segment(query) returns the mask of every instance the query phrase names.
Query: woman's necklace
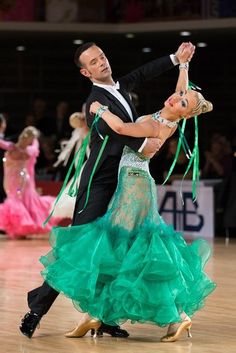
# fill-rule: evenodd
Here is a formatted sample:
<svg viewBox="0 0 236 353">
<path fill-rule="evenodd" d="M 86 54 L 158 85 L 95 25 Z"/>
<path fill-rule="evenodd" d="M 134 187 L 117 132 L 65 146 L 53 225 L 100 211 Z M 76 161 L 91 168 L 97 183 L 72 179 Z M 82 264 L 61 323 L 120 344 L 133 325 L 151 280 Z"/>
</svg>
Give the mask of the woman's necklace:
<svg viewBox="0 0 236 353">
<path fill-rule="evenodd" d="M 171 128 L 173 128 L 177 126 L 178 121 L 170 121 L 165 118 L 161 117 L 161 111 L 159 111 L 152 114 L 152 119 L 155 121 L 157 121 Z"/>
</svg>

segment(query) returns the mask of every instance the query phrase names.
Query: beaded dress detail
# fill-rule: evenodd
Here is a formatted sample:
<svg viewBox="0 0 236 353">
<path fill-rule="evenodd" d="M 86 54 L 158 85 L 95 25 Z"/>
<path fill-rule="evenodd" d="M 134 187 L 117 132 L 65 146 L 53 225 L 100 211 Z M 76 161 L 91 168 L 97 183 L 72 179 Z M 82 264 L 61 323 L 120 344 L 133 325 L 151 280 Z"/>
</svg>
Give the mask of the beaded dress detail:
<svg viewBox="0 0 236 353">
<path fill-rule="evenodd" d="M 149 172 L 149 159 L 141 155 L 141 153 L 134 153 L 133 150 L 126 146 L 125 145 L 123 152 L 121 160 L 119 166 L 119 171 L 120 171 L 122 167 L 126 166 L 127 167 L 131 167 L 138 168 L 147 172 L 148 174 Z"/>
<path fill-rule="evenodd" d="M 75 306 L 79 311 L 88 312 L 91 316 L 111 325 L 123 323 L 128 320 L 132 322 L 146 322 L 164 326 L 170 323 L 181 321 L 180 313 L 184 311 L 187 315 L 191 316 L 204 305 L 205 299 L 214 289 L 215 285 L 204 271 L 204 267 L 211 254 L 211 249 L 206 241 L 200 239 L 195 241 L 190 245 L 186 243 L 181 233 L 176 232 L 171 225 L 167 225 L 158 213 L 156 185 L 149 172 L 148 167 L 149 160 L 125 146 L 120 163 L 118 183 L 116 190 L 109 204 L 106 214 L 90 223 L 65 228 L 61 227 L 54 227 L 50 236 L 52 250 L 40 259 L 45 268 L 42 272 L 44 279 L 54 288 L 72 299 Z"/>
<path fill-rule="evenodd" d="M 162 124 L 166 125 L 171 128 L 177 127 L 177 125 L 178 121 L 170 121 L 162 117 L 161 116 L 161 111 L 159 111 L 153 114 L 152 115 L 152 119 L 155 121 L 157 121 L 161 123 Z"/>
</svg>

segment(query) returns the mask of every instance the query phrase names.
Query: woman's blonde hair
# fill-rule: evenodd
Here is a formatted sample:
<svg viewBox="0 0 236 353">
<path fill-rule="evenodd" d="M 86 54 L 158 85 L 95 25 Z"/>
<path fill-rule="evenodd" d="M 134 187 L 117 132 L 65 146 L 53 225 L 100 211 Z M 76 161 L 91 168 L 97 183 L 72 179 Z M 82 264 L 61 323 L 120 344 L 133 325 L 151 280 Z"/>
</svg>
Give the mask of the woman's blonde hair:
<svg viewBox="0 0 236 353">
<path fill-rule="evenodd" d="M 76 113 L 71 114 L 69 118 L 69 123 L 73 128 L 73 122 L 80 120 L 81 121 L 85 121 L 85 114 L 82 112 L 74 112 Z"/>
<path fill-rule="evenodd" d="M 39 136 L 39 131 L 33 126 L 26 126 L 28 127 L 24 128 L 19 137 L 20 138 L 27 138 L 31 137 L 34 138 L 38 138 Z"/>
<path fill-rule="evenodd" d="M 209 112 L 213 110 L 213 104 L 209 101 L 206 100 L 200 92 L 196 92 L 195 90 L 195 94 L 197 102 L 195 108 L 192 109 L 190 113 L 191 116 L 197 116 L 203 113 L 205 113 Z"/>
</svg>

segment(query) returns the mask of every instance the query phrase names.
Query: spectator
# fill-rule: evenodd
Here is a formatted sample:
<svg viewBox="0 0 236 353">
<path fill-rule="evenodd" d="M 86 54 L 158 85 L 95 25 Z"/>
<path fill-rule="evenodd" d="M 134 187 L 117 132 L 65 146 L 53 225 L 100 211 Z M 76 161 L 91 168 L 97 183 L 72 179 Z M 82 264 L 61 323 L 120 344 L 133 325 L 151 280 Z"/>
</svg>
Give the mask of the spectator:
<svg viewBox="0 0 236 353">
<path fill-rule="evenodd" d="M 205 156 L 206 160 L 202 170 L 202 178 L 213 179 L 226 177 L 230 175 L 232 168 L 232 164 L 231 149 L 229 141 L 227 141 L 226 137 L 218 133 L 213 135 L 211 141 L 210 145 L 210 149 L 205 152 Z"/>
<path fill-rule="evenodd" d="M 185 173 L 189 161 L 185 154 L 183 150 L 181 148 L 176 164 L 172 173 L 168 181 L 170 183 L 175 180 L 178 180 L 183 178 L 183 174 Z M 168 141 L 166 162 L 165 160 L 164 165 L 164 169 L 163 167 L 164 173 L 164 177 L 165 179 L 167 175 L 174 158 L 176 151 L 178 143 L 178 139 L 179 138 L 175 137 Z M 191 179 L 192 177 L 192 171 L 189 171 L 185 178 L 186 179 Z"/>
</svg>

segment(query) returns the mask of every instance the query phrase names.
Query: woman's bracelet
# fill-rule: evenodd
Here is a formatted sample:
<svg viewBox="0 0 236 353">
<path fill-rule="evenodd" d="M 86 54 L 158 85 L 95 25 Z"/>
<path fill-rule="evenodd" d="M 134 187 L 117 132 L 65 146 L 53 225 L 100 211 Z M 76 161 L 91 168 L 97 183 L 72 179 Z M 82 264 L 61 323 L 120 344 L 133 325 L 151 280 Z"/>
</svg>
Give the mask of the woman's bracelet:
<svg viewBox="0 0 236 353">
<path fill-rule="evenodd" d="M 102 105 L 101 105 L 99 109 L 96 111 L 96 115 L 97 115 L 101 118 L 103 113 L 108 110 L 108 106 Z"/>
<path fill-rule="evenodd" d="M 179 69 L 183 69 L 188 70 L 189 68 L 189 63 L 187 62 L 183 62 L 185 63 L 180 63 L 179 65 Z"/>
</svg>

